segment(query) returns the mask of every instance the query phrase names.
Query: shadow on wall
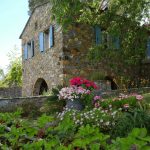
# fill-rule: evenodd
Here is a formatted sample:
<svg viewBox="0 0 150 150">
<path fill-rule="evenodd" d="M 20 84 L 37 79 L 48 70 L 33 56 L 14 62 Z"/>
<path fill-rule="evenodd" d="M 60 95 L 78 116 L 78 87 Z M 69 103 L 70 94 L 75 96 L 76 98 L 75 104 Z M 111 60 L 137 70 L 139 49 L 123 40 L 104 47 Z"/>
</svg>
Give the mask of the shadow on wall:
<svg viewBox="0 0 150 150">
<path fill-rule="evenodd" d="M 43 78 L 39 78 L 36 82 L 33 89 L 33 96 L 36 96 L 44 94 L 43 93 L 48 91 L 48 86 L 46 82 Z"/>
</svg>

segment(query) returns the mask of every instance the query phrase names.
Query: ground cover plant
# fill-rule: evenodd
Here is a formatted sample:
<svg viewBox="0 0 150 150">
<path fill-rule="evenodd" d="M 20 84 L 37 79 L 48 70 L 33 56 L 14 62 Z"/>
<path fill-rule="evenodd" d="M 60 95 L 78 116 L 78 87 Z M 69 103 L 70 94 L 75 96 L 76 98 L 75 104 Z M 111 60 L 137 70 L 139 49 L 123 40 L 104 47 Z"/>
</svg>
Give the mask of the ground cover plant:
<svg viewBox="0 0 150 150">
<path fill-rule="evenodd" d="M 82 78 L 77 77 L 70 80 L 70 85 L 67 87 L 59 87 L 53 90 L 47 104 L 50 106 L 55 106 L 54 108 L 47 111 L 35 118 L 31 119 L 23 116 L 24 114 L 23 110 L 19 109 L 17 112 L 11 113 L 0 113 L 0 149 L 4 150 L 8 149 L 19 150 L 30 150 L 34 149 L 39 150 L 45 149 L 44 150 L 54 149 L 59 150 L 100 150 L 127 150 L 131 149 L 138 150 L 145 150 L 150 149 L 150 106 L 148 102 L 148 94 L 141 95 L 134 93 L 128 95 L 122 94 L 118 96 L 105 99 L 102 96 L 93 94 L 93 90 L 98 89 L 98 87 L 92 82 Z M 84 108 L 81 110 L 76 109 L 76 107 L 65 107 L 68 100 L 75 102 L 79 99 L 83 102 Z"/>
</svg>

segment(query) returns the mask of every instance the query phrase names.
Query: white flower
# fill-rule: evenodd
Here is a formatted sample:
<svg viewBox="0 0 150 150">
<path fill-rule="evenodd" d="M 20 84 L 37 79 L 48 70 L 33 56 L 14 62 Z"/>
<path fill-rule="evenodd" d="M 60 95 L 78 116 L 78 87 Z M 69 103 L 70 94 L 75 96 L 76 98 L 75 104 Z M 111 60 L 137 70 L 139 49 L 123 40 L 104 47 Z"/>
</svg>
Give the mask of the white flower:
<svg viewBox="0 0 150 150">
<path fill-rule="evenodd" d="M 84 122 L 80 122 L 80 125 L 84 124 L 82 123 Z"/>
<path fill-rule="evenodd" d="M 108 127 L 109 123 L 110 125 L 109 121 L 105 123 Z"/>
<path fill-rule="evenodd" d="M 120 111 L 123 109 L 121 108 L 117 109 Z"/>
<path fill-rule="evenodd" d="M 101 113 L 104 113 L 104 110 L 102 110 Z"/>
<path fill-rule="evenodd" d="M 114 127 L 115 123 L 115 122 L 113 122 L 112 124 Z"/>
<path fill-rule="evenodd" d="M 109 105 L 110 109 L 112 106 L 113 105 Z"/>
<path fill-rule="evenodd" d="M 102 124 L 103 120 L 103 119 L 101 119 L 100 121 Z"/>
</svg>

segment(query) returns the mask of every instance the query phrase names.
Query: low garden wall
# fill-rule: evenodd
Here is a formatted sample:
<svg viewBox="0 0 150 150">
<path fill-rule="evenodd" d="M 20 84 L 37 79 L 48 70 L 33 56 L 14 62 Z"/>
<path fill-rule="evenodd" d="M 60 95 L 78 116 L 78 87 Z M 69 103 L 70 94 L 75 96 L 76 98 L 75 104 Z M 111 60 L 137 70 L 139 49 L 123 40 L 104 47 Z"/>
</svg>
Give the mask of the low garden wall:
<svg viewBox="0 0 150 150">
<path fill-rule="evenodd" d="M 13 97 L 11 98 L 16 97 L 21 97 L 22 95 L 22 87 L 11 87 L 7 88 L 0 88 L 0 98 L 8 98 Z"/>
<path fill-rule="evenodd" d="M 0 112 L 12 112 L 17 110 L 17 108 L 21 107 L 25 110 L 28 111 L 37 110 L 42 107 L 44 103 L 49 97 L 50 96 L 36 96 L 34 97 L 28 97 L 12 98 L 1 98 L 0 101 Z M 141 88 L 129 89 L 125 91 L 126 90 L 119 90 L 113 91 L 109 90 L 104 92 L 100 91 L 96 91 L 95 94 L 96 95 L 102 95 L 104 98 L 112 96 L 117 96 L 121 93 L 129 94 L 130 93 L 150 93 L 150 87 L 145 87 L 147 88 Z"/>
<path fill-rule="evenodd" d="M 29 97 L 13 98 L 6 98 L 0 99 L 0 112 L 11 112 L 16 111 L 18 108 L 23 107 L 21 108 L 25 109 L 29 111 L 32 111 L 32 109 L 40 108 L 48 98 L 48 96 L 38 96 L 34 97 Z"/>
</svg>

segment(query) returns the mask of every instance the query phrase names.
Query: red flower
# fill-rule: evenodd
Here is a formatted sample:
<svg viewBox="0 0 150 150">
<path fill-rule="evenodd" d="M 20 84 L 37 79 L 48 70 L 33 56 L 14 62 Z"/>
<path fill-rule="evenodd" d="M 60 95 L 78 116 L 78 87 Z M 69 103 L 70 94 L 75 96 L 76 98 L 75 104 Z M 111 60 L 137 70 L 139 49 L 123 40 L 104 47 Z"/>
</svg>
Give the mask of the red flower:
<svg viewBox="0 0 150 150">
<path fill-rule="evenodd" d="M 70 85 L 81 86 L 87 87 L 89 89 L 98 89 L 98 86 L 93 82 L 83 78 L 79 77 L 75 77 L 75 78 L 70 79 Z"/>
</svg>

